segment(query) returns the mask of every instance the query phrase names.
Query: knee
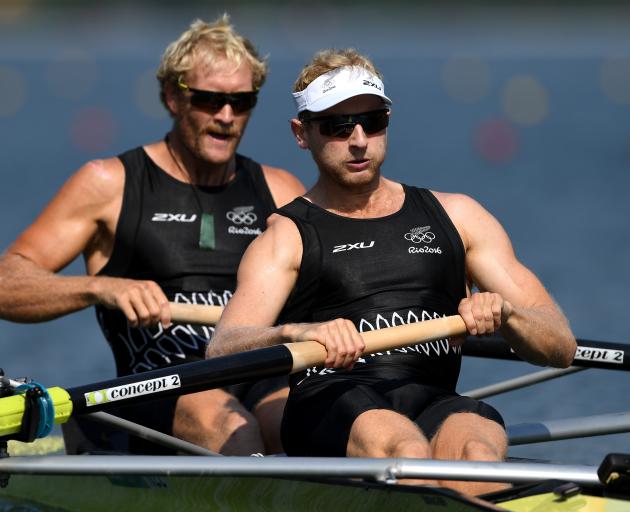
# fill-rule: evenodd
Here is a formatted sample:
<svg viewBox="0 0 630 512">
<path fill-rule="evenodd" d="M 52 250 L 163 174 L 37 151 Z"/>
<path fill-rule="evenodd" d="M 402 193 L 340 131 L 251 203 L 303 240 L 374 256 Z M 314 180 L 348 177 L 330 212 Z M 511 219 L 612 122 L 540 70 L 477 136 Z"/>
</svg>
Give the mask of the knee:
<svg viewBox="0 0 630 512">
<path fill-rule="evenodd" d="M 244 409 L 239 410 L 229 409 L 224 409 L 211 420 L 207 426 L 208 429 L 213 430 L 219 429 L 223 431 L 228 435 L 237 431 L 250 430 L 254 430 L 258 431 L 258 422 L 252 413 Z"/>
<path fill-rule="evenodd" d="M 431 458 L 431 451 L 428 443 L 421 439 L 401 439 L 392 443 L 386 450 L 385 457 L 420 458 L 423 459 Z"/>
<path fill-rule="evenodd" d="M 471 439 L 464 442 L 462 457 L 464 460 L 477 461 L 498 461 L 503 459 L 505 454 L 506 448 L 503 443 L 492 443 L 488 441 L 483 441 L 476 439 Z"/>
</svg>

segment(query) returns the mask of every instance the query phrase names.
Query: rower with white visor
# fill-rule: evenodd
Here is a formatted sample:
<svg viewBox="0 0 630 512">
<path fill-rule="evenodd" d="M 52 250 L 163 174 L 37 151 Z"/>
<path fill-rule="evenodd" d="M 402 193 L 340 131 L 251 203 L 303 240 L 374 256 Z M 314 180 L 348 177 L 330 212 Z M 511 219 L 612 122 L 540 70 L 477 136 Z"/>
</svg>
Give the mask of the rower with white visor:
<svg viewBox="0 0 630 512">
<path fill-rule="evenodd" d="M 462 316 L 469 334 L 480 336 L 500 332 L 519 356 L 535 364 L 568 367 L 577 348 L 567 320 L 536 276 L 517 260 L 507 234 L 496 219 L 476 201 L 466 195 L 433 191 L 389 180 L 381 174 L 387 148 L 387 128 L 392 115 L 381 76 L 370 60 L 351 49 L 322 51 L 301 71 L 293 90 L 298 116 L 290 121 L 298 147 L 309 150 L 320 172 L 316 184 L 304 195 L 278 210 L 269 220 L 269 228 L 249 246 L 239 267 L 236 292 L 223 314 L 207 357 L 282 343 L 316 340 L 328 350 L 325 365 L 293 375 L 282 427 L 282 442 L 287 455 L 374 457 L 398 457 L 497 461 L 506 457 L 507 441 L 501 414 L 488 404 L 457 394 L 456 387 L 460 369 L 462 339 L 446 339 L 365 356 L 362 332 L 457 314 Z M 439 482 L 466 493 L 477 494 L 501 488 L 501 483 Z"/>
</svg>

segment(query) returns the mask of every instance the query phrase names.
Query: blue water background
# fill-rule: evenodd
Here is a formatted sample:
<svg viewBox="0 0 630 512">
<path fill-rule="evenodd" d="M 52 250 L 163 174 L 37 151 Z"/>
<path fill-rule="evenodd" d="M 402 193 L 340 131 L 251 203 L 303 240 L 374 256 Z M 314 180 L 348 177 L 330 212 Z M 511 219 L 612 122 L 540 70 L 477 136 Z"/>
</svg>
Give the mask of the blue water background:
<svg viewBox="0 0 630 512">
<path fill-rule="evenodd" d="M 383 11 L 374 6 L 364 11 L 330 6 L 319 8 L 228 7 L 235 23 L 269 58 L 271 72 L 239 151 L 260 161 L 291 170 L 307 184 L 313 184 L 317 172 L 308 154 L 297 148 L 287 125 L 294 112 L 289 90 L 300 68 L 318 48 L 354 46 L 372 57 L 385 76 L 386 92 L 394 101 L 384 175 L 411 184 L 472 195 L 496 215 L 511 236 L 518 258 L 538 275 L 566 313 L 577 337 L 629 343 L 627 326 L 629 276 L 630 101 L 606 93 L 602 83 L 608 59 L 619 58 L 621 72 L 611 80 L 630 86 L 630 75 L 623 75 L 623 63 L 630 59 L 630 22 L 627 10 L 612 7 L 565 10 L 491 9 L 432 10 L 425 7 Z M 80 10 L 26 10 L 8 14 L 0 9 L 0 78 L 0 174 L 0 246 L 3 250 L 34 218 L 72 172 L 89 159 L 109 156 L 162 137 L 170 127 L 168 117 L 158 115 L 157 86 L 146 75 L 154 72 L 164 47 L 195 17 L 213 19 L 225 6 L 152 11 L 129 4 L 94 8 Z M 90 309 L 52 322 L 27 326 L 0 321 L 0 364 L 11 377 L 27 375 L 47 385 L 72 386 L 109 378 L 115 373 L 111 355 Z M 628 373 L 593 370 L 488 400 L 502 412 L 508 424 L 627 411 Z M 630 433 L 514 448 L 511 455 L 547 458 L 558 461 L 596 463 L 609 451 L 630 451 Z M 505 96 L 509 81 L 520 76 L 532 77 L 543 89 L 546 105 L 540 120 L 526 125 L 506 115 Z M 464 391 L 537 370 L 528 364 L 466 358 L 458 390 Z M 465 102 L 449 93 L 444 70 L 459 55 L 482 63 L 480 97 Z M 478 148 L 479 128 L 489 120 L 515 145 L 502 157 L 499 142 L 489 146 L 499 151 L 499 162 Z M 81 260 L 64 271 L 70 275 L 84 272 Z M 18 104 L 13 113 L 7 101 Z"/>
</svg>

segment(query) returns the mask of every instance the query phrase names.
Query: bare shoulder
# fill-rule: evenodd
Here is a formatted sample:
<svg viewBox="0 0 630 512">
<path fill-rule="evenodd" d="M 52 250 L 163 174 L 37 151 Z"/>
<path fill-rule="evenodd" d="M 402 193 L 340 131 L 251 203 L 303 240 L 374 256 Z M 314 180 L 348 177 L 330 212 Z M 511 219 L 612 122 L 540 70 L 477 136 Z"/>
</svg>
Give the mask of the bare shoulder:
<svg viewBox="0 0 630 512">
<path fill-rule="evenodd" d="M 52 271 L 60 270 L 83 251 L 88 259 L 88 266 L 92 265 L 90 247 L 97 247 L 93 252 L 98 253 L 103 261 L 106 257 L 112 237 L 122 201 L 122 193 L 124 186 L 124 170 L 121 162 L 117 159 L 90 161 L 77 170 L 66 182 L 36 219 L 16 240 L 8 250 L 16 253 Z M 95 240 L 108 240 L 99 245 Z"/>
<path fill-rule="evenodd" d="M 466 249 L 469 249 L 473 243 L 477 243 L 484 240 L 491 240 L 495 243 L 502 241 L 507 241 L 507 235 L 498 220 L 476 200 L 465 194 L 459 194 L 443 192 L 436 192 L 432 192 L 444 209 L 457 229 Z"/>
<path fill-rule="evenodd" d="M 295 223 L 289 218 L 279 214 L 272 214 L 267 220 L 267 229 L 257 238 L 261 238 L 265 237 L 270 240 L 273 240 L 274 243 L 280 250 L 286 248 L 289 252 L 295 249 L 296 245 L 301 245 L 301 236 Z"/>
<path fill-rule="evenodd" d="M 481 204 L 471 197 L 465 194 L 431 191 L 452 219 L 457 218 L 465 217 L 475 212 L 480 213 L 486 212 L 486 211 Z"/>
<path fill-rule="evenodd" d="M 257 275 L 264 273 L 274 273 L 280 270 L 293 270 L 299 267 L 302 255 L 302 246 L 300 233 L 296 225 L 288 218 L 278 214 L 271 214 L 267 220 L 267 227 L 263 233 L 257 236 L 247 248 L 241 261 L 238 272 L 239 277 L 244 273 L 249 274 L 251 270 Z"/>
<path fill-rule="evenodd" d="M 125 178 L 123 163 L 117 158 L 108 158 L 110 159 L 94 160 L 90 161 L 77 170 L 77 172 L 69 179 L 64 188 L 68 188 L 72 191 L 80 192 L 84 200 L 95 200 L 99 202 L 110 200 L 122 196 Z"/>
<path fill-rule="evenodd" d="M 301 260 L 302 250 L 301 236 L 297 227 L 289 218 L 278 214 L 272 214 L 267 220 L 267 229 L 252 242 L 246 251 L 242 261 L 255 261 L 255 265 L 259 268 L 270 264 L 274 265 L 278 264 L 283 267 L 296 268 Z"/>
<path fill-rule="evenodd" d="M 296 197 L 305 193 L 306 190 L 300 180 L 291 173 L 283 169 L 264 165 L 262 165 L 263 172 L 275 202 L 278 208 L 290 202 Z"/>
</svg>

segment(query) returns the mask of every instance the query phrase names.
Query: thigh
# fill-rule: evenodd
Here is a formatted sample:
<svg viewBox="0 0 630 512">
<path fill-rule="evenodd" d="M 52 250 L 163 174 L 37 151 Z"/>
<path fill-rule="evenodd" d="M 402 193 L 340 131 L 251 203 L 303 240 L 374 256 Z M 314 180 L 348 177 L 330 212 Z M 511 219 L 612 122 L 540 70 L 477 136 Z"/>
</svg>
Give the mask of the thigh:
<svg viewBox="0 0 630 512">
<path fill-rule="evenodd" d="M 352 425 L 359 416 L 366 411 L 377 409 L 391 409 L 391 403 L 370 386 L 358 384 L 349 379 L 327 383 L 323 388 L 316 391 L 292 391 L 288 399 L 282 424 L 282 443 L 287 455 L 306 456 L 345 456 Z"/>
<path fill-rule="evenodd" d="M 223 389 L 213 389 L 179 396 L 174 411 L 175 424 L 190 423 L 191 426 L 197 425 L 202 426 L 207 426 L 215 424 L 220 425 L 224 420 L 224 416 L 232 413 L 243 414 L 250 416 L 250 414 L 241 403 L 239 399 Z"/>
<path fill-rule="evenodd" d="M 213 389 L 179 397 L 175 411 L 173 426 L 173 434 L 177 437 L 225 454 L 248 454 L 264 450 L 263 449 L 257 422 L 253 414 L 246 410 L 239 400 L 222 389 Z"/>
<path fill-rule="evenodd" d="M 455 393 L 451 393 L 438 396 L 413 420 L 426 435 L 428 439 L 432 439 L 435 435 L 440 427 L 448 417 L 456 413 L 470 413 L 486 419 L 496 424 L 502 429 L 504 429 L 504 423 L 502 417 L 496 409 L 484 402 L 468 397 L 459 395 Z"/>
</svg>

